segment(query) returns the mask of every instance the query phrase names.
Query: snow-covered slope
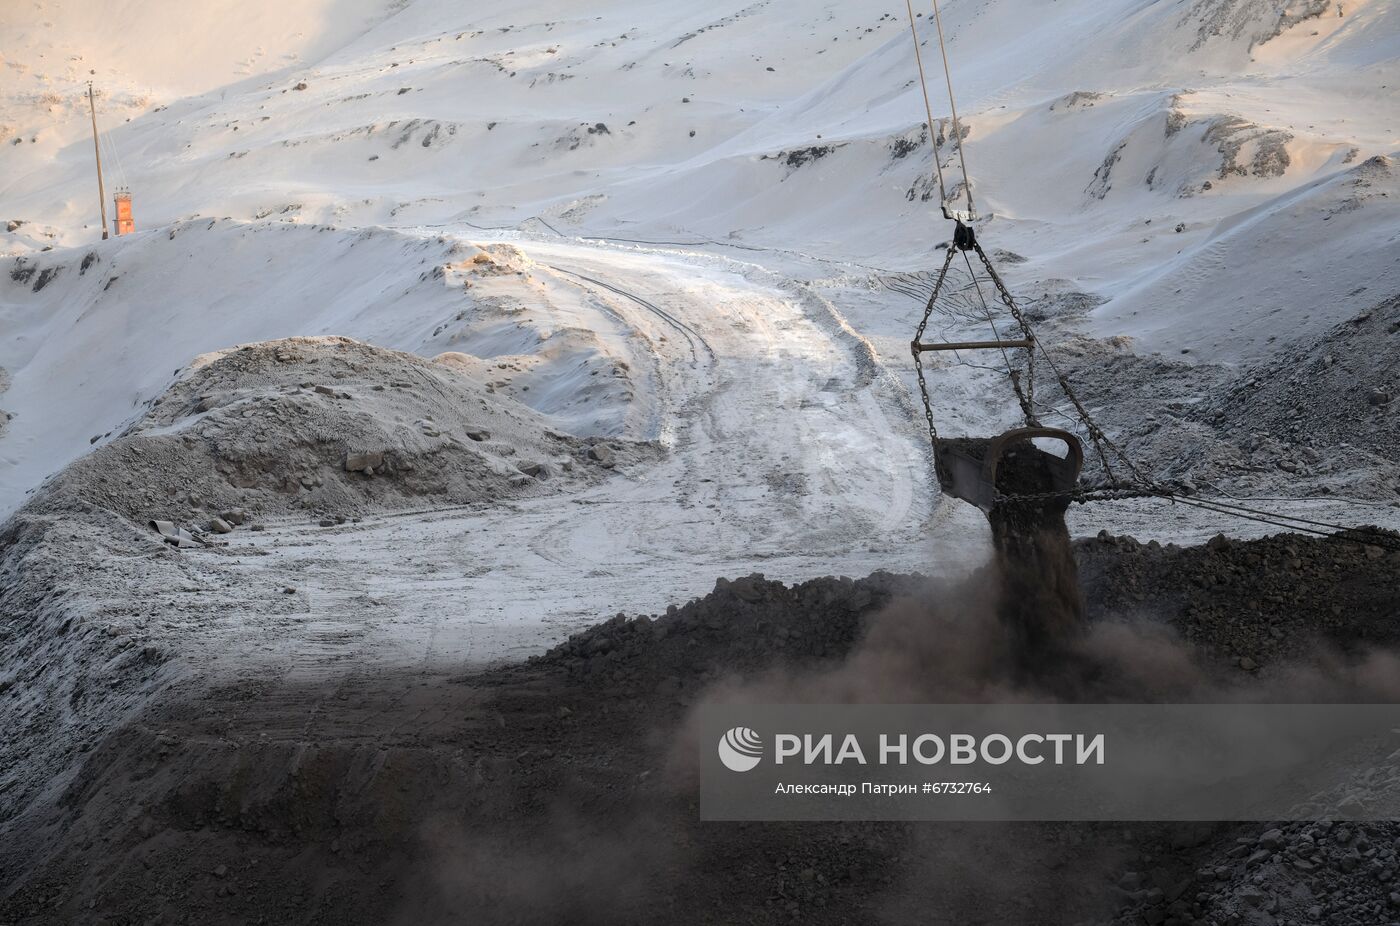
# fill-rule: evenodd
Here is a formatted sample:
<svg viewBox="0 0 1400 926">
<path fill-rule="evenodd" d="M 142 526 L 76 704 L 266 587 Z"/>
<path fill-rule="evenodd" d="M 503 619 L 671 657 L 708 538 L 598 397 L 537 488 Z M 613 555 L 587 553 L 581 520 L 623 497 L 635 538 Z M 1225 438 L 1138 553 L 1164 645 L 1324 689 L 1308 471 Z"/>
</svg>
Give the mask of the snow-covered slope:
<svg viewBox="0 0 1400 926">
<path fill-rule="evenodd" d="M 10 417 L 0 434 L 0 494 L 8 507 L 48 474 L 140 415 L 201 354 L 238 344 L 296 335 L 345 335 L 428 356 L 454 351 L 480 358 L 478 376 L 495 389 L 514 394 L 573 433 L 653 439 L 659 428 L 644 396 L 636 401 L 627 370 L 646 366 L 606 308 L 588 299 L 573 280 L 535 264 L 508 244 L 484 250 L 459 242 L 376 229 L 353 231 L 288 224 L 246 224 L 214 219 L 188 222 L 95 244 L 90 248 L 39 253 L 17 260 L 0 284 L 0 314 L 7 336 L 0 343 L 0 366 L 8 371 L 8 388 L 0 397 L 0 406 Z"/>
<path fill-rule="evenodd" d="M 856 250 L 888 258 L 899 225 L 927 214 L 905 195 L 931 168 L 927 144 L 902 159 L 885 150 L 923 122 L 906 22 L 895 5 L 763 1 L 692 7 L 619 0 L 578 9 L 543 3 L 496 4 L 486 10 L 433 0 L 404 3 L 353 39 L 347 22 L 372 19 L 363 0 L 321 3 L 329 32 L 313 41 L 274 30 L 269 40 L 303 63 L 210 90 L 203 73 L 163 68 L 135 50 L 179 47 L 191 19 L 236 49 L 263 35 L 273 4 L 250 4 L 256 14 L 235 22 L 202 10 L 156 22 L 127 19 L 123 3 L 56 4 L 58 19 L 44 40 L 70 35 L 72 55 L 115 46 L 125 54 L 95 69 L 107 123 L 144 225 L 159 225 L 192 213 L 246 217 L 274 213 L 323 222 L 444 221 L 476 215 L 502 223 L 545 212 L 599 231 L 626 225 L 681 228 L 716 236 L 778 231 L 850 249 L 836 232 L 814 232 L 813 222 L 845 201 L 845 216 L 878 233 Z M 1315 0 L 1198 0 L 1194 2 L 956 0 L 944 11 L 977 187 L 986 207 L 1004 216 L 1058 222 L 1111 193 L 1145 213 L 1175 206 L 1193 217 L 1221 217 L 1339 168 L 1342 161 L 1395 151 L 1397 19 L 1384 2 L 1320 3 Z M 4 30 L 6 66 L 25 78 L 11 83 L 4 102 L 8 171 L 0 193 L 8 209 L 74 243 L 91 220 L 91 170 L 80 90 L 89 73 L 24 27 Z M 795 171 L 783 151 L 848 144 L 812 172 Z M 106 42 L 65 25 L 80 16 L 117 34 Z M 1207 203 L 1179 203 L 1214 178 Z"/>
<path fill-rule="evenodd" d="M 807 279 L 831 274 L 925 271 L 946 234 L 931 176 L 936 152 L 956 189 L 962 178 L 940 86 L 933 83 L 937 146 L 925 128 L 907 21 L 899 4 L 748 0 L 698 6 L 623 0 L 576 6 L 536 1 L 470 6 L 438 0 L 137 4 L 116 0 L 44 0 L 0 12 L 0 219 L 23 222 L 0 238 L 9 273 L 1 279 L 3 409 L 16 416 L 0 438 L 3 507 L 158 394 L 193 355 L 241 341 L 304 334 L 342 334 L 428 355 L 448 349 L 533 357 L 557 326 L 572 331 L 570 350 L 517 365 L 569 392 L 559 356 L 635 362 L 566 278 L 544 272 L 535 282 L 551 309 L 529 324 L 479 318 L 446 271 L 464 237 L 604 237 L 690 245 Z M 1028 258 L 1009 270 L 1019 286 L 1047 281 L 1094 297 L 1089 332 L 1134 337 L 1139 348 L 1226 362 L 1259 357 L 1293 334 L 1318 333 L 1393 292 L 1400 281 L 1400 189 L 1392 156 L 1400 152 L 1400 11 L 1384 0 L 949 0 L 944 16 L 985 242 Z M 84 84 L 96 80 L 111 184 L 134 190 L 138 236 L 99 244 Z M 654 412 L 640 383 L 557 415 L 573 430 L 643 433 Z M 861 316 L 861 333 L 898 345 L 909 306 L 895 300 Z M 918 17 L 926 65 L 939 73 L 931 21 Z M 453 342 L 439 327 L 454 321 L 472 329 Z"/>
</svg>

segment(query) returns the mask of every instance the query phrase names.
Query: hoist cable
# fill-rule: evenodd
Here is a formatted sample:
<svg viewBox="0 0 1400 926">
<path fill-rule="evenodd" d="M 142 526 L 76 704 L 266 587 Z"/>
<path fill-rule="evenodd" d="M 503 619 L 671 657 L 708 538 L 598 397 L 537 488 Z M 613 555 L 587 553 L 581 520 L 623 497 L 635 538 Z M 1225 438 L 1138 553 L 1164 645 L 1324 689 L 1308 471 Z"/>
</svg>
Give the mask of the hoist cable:
<svg viewBox="0 0 1400 926">
<path fill-rule="evenodd" d="M 920 84 L 927 117 L 927 127 L 932 154 L 940 190 L 940 206 L 947 202 L 947 193 L 938 148 L 932 111 L 920 49 L 920 44 L 911 0 L 906 0 L 907 8 Z"/>
<path fill-rule="evenodd" d="M 1230 510 L 1241 513 L 1271 517 L 1293 522 L 1312 527 L 1374 536 L 1381 539 L 1394 542 L 1398 539 L 1391 532 L 1372 527 L 1350 527 L 1332 522 L 1279 513 L 1223 501 L 1218 498 L 1210 496 L 1190 496 L 1192 500 L 1204 501 L 1221 510 Z M 1168 493 L 1178 498 L 1174 493 Z"/>
<path fill-rule="evenodd" d="M 962 134 L 953 91 L 950 67 L 942 25 L 938 0 L 932 0 L 935 21 L 949 99 L 954 136 L 957 140 L 958 152 L 963 174 L 963 181 L 966 193 L 968 212 L 975 214 L 970 179 L 965 159 L 964 140 Z"/>
<path fill-rule="evenodd" d="M 1170 492 L 1157 490 L 1149 493 L 1161 498 L 1242 519 L 1268 524 L 1295 533 L 1305 533 L 1338 540 L 1375 546 L 1400 552 L 1400 540 L 1393 533 L 1366 527 L 1351 527 L 1271 512 L 1220 503 L 1216 500 L 1183 496 Z"/>
</svg>

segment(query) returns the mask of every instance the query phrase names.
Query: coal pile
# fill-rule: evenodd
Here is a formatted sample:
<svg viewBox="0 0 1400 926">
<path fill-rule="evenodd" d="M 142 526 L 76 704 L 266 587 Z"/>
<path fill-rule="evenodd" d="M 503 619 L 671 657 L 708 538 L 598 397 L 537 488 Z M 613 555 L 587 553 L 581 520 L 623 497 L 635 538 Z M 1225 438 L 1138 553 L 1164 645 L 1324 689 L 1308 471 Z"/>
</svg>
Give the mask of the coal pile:
<svg viewBox="0 0 1400 926">
<path fill-rule="evenodd" d="M 1191 839 L 1189 828 L 1177 831 L 1188 839 L 1159 843 L 1138 856 L 1136 868 L 1122 872 L 1116 884 L 1126 907 L 1113 921 L 1116 926 L 1157 926 L 1206 923 L 1234 926 L 1279 926 L 1288 922 L 1313 926 L 1375 926 L 1400 922 L 1400 886 L 1394 882 L 1400 866 L 1400 823 L 1336 823 L 1325 821 L 1314 823 L 1262 824 L 1221 828 L 1204 838 Z"/>
<path fill-rule="evenodd" d="M 591 685 L 616 686 L 641 694 L 695 692 L 696 686 L 727 676 L 786 668 L 816 668 L 841 662 L 864 633 L 871 614 L 880 612 L 898 597 L 929 595 L 933 584 L 923 576 L 877 572 L 864 579 L 826 577 L 790 586 L 757 574 L 731 580 L 719 579 L 712 594 L 681 607 L 672 606 L 665 614 L 630 617 L 624 614 L 575 635 L 530 663 L 561 668 L 573 679 Z"/>
<path fill-rule="evenodd" d="M 1007 641 L 995 616 L 997 577 L 985 573 L 960 584 L 879 572 L 865 579 L 830 577 L 789 585 L 756 575 L 718 582 L 712 594 L 654 615 L 617 615 L 528 662 L 467 676 L 432 676 L 412 671 L 297 682 L 269 675 L 220 688 L 179 687 L 131 723 L 95 742 L 47 826 L 0 846 L 0 923 L 449 923 L 523 924 L 648 922 L 753 924 L 903 922 L 1207 926 L 1372 925 L 1400 920 L 1396 824 L 700 824 L 688 727 L 695 706 L 710 699 L 742 696 L 814 701 L 993 698 L 1022 682 L 1004 665 Z M 1324 651 L 1342 663 L 1395 640 L 1391 625 L 1400 597 L 1393 554 L 1346 542 L 1291 536 L 1180 549 L 1106 536 L 1074 544 L 1090 619 L 1086 640 L 1081 696 L 1124 700 L 1186 697 L 1195 685 L 1255 685 Z M 1148 651 L 1142 666 L 1093 648 L 1118 628 L 1165 642 L 1174 658 L 1199 660 L 1175 688 L 1143 687 L 1161 649 Z M 1251 653 L 1252 669 L 1231 657 Z"/>
<path fill-rule="evenodd" d="M 1105 533 L 1075 545 L 1092 619 L 1105 620 L 1133 616 L 1172 625 L 1189 644 L 1251 672 L 1277 660 L 1310 656 L 1319 643 L 1349 651 L 1400 642 L 1400 534 L 1368 529 L 1347 539 L 1285 534 L 1245 542 L 1218 536 L 1197 548 L 1139 542 L 1130 537 L 1115 537 Z"/>
</svg>

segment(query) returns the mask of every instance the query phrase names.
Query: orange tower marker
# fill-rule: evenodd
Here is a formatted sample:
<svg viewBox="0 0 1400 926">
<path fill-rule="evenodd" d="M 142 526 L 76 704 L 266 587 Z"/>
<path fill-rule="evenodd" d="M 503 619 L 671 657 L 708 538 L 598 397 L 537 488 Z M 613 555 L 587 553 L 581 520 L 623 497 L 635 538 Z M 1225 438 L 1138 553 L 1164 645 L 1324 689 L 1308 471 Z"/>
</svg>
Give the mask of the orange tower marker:
<svg viewBox="0 0 1400 926">
<path fill-rule="evenodd" d="M 116 193 L 114 198 L 116 213 L 116 234 L 120 236 L 134 232 L 135 226 L 132 212 L 131 195 L 129 191 L 122 190 Z"/>
</svg>

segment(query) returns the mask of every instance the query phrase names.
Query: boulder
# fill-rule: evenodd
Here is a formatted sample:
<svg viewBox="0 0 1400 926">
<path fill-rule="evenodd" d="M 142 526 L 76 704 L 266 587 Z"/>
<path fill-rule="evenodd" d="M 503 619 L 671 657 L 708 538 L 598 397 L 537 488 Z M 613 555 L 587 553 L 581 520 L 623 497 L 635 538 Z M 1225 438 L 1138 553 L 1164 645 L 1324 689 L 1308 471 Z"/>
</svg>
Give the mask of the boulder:
<svg viewBox="0 0 1400 926">
<path fill-rule="evenodd" d="M 347 472 L 361 472 L 371 476 L 377 470 L 382 468 L 384 464 L 384 456 L 382 452 L 359 451 L 347 453 L 344 466 Z"/>
</svg>

